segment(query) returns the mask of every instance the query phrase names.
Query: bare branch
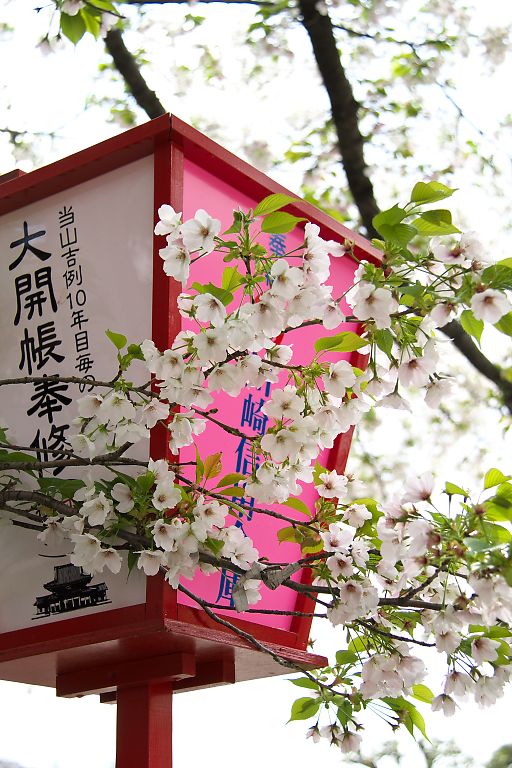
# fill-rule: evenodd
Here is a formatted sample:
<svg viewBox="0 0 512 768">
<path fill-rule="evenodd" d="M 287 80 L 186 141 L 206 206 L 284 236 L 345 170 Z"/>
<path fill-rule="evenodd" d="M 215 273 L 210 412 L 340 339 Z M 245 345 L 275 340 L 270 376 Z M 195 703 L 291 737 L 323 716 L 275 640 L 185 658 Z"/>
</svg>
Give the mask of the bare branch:
<svg viewBox="0 0 512 768">
<path fill-rule="evenodd" d="M 133 54 L 129 51 L 124 42 L 121 30 L 114 28 L 109 31 L 105 38 L 106 47 L 112 58 L 115 66 L 124 79 L 127 88 L 134 98 L 136 102 L 146 113 L 152 119 L 164 115 L 167 111 L 157 97 L 155 92 L 150 89 L 142 75 L 138 64 Z"/>
<path fill-rule="evenodd" d="M 453 320 L 440 329 L 443 333 L 451 339 L 455 346 L 474 368 L 491 382 L 497 386 L 500 391 L 504 404 L 510 413 L 512 413 L 512 383 L 505 378 L 500 367 L 492 363 L 481 351 L 476 345 L 468 334 L 464 330 L 458 321 Z"/>
<path fill-rule="evenodd" d="M 343 165 L 346 175 L 349 188 L 360 213 L 363 224 L 369 236 L 374 237 L 379 236 L 372 224 L 373 217 L 380 211 L 375 198 L 372 183 L 366 173 L 366 163 L 364 157 L 364 141 L 359 128 L 358 113 L 360 106 L 355 100 L 352 88 L 340 60 L 331 20 L 328 14 L 325 15 L 318 10 L 316 0 L 299 0 L 299 7 L 302 17 L 302 23 L 309 36 L 317 64 L 330 101 L 332 118 L 336 132 Z"/>
</svg>

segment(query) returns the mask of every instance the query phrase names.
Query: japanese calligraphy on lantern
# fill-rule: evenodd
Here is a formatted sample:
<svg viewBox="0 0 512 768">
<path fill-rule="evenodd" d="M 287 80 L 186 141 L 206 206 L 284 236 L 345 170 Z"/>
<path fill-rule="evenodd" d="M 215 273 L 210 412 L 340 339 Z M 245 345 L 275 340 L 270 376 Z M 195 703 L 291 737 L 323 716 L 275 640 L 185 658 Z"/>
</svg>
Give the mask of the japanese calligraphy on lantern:
<svg viewBox="0 0 512 768">
<path fill-rule="evenodd" d="M 258 466 L 259 457 L 253 454 L 250 437 L 265 433 L 267 418 L 261 409 L 271 395 L 272 388 L 285 386 L 287 373 L 282 373 L 273 384 L 266 382 L 260 389 L 246 388 L 235 399 L 224 393 L 215 393 L 213 407 L 218 409 L 219 418 L 246 435 L 246 438 L 227 433 L 214 424 L 209 424 L 204 433 L 196 437 L 195 444 L 203 458 L 214 452 L 222 452 L 222 473 L 238 472 L 247 476 Z M 222 229 L 227 229 L 232 223 L 233 210 L 255 208 L 260 199 L 252 197 L 185 157 L 183 179 L 183 219 L 193 217 L 199 205 L 198 201 L 208 200 L 209 210 L 222 221 Z M 231 499 L 239 508 L 231 514 L 235 523 L 271 561 L 295 560 L 300 551 L 297 545 L 286 543 L 279 544 L 277 533 L 287 524 L 282 520 L 254 512 L 258 506 L 253 498 L 236 496 Z M 237 581 L 237 575 L 227 571 L 208 576 L 196 574 L 193 584 L 194 592 L 220 608 L 233 608 L 233 589 Z M 260 234 L 260 240 L 270 251 L 283 258 L 301 246 L 304 239 L 303 230 L 299 227 L 287 234 Z M 190 282 L 204 283 L 209 280 L 220 285 L 225 265 L 219 255 L 214 252 L 191 266 Z M 313 326 L 286 334 L 281 343 L 294 345 L 294 358 L 300 363 L 306 361 L 320 332 Z M 332 259 L 329 283 L 334 286 L 334 295 L 341 296 L 352 282 L 356 264 L 349 259 Z M 257 608 L 294 611 L 296 596 L 292 590 L 277 590 L 273 592 L 262 586 L 262 599 Z M 246 613 L 243 619 L 289 631 L 293 623 L 290 615 L 262 615 Z M 316 498 L 316 491 L 310 485 L 305 487 L 300 497 L 301 502 L 312 508 Z M 278 513 L 288 513 L 297 520 L 305 520 L 302 514 L 278 505 L 270 505 L 270 509 Z M 195 447 L 181 450 L 180 458 L 185 461 L 194 461 Z M 318 460 L 325 465 L 330 464 L 329 450 L 325 450 Z M 178 593 L 178 601 L 188 605 L 194 604 L 186 595 Z M 354 326 L 346 324 L 336 330 L 354 330 Z"/>
<path fill-rule="evenodd" d="M 115 350 L 105 334 L 107 328 L 138 341 L 151 336 L 153 182 L 153 158 L 144 158 L 0 217 L 0 302 L 2 379 L 27 378 L 26 386 L 0 386 L 0 419 L 9 426 L 8 438 L 23 451 L 31 448 L 36 459 L 55 463 L 47 475 L 67 476 L 59 461 L 70 456 L 69 436 L 75 433 L 76 399 L 89 390 L 94 379 L 111 380 L 116 372 Z M 30 625 L 31 621 L 45 622 L 103 609 L 144 602 L 144 580 L 137 575 L 129 581 L 109 574 L 94 580 L 72 599 L 61 605 L 44 586 L 72 576 L 59 568 L 68 563 L 69 544 L 50 547 L 14 528 L 3 528 L 0 543 L 0 632 Z M 54 379 L 55 375 L 85 379 L 80 385 Z M 145 444 L 140 458 L 146 458 L 149 450 Z M 33 479 L 34 487 L 39 483 L 37 470 Z"/>
</svg>

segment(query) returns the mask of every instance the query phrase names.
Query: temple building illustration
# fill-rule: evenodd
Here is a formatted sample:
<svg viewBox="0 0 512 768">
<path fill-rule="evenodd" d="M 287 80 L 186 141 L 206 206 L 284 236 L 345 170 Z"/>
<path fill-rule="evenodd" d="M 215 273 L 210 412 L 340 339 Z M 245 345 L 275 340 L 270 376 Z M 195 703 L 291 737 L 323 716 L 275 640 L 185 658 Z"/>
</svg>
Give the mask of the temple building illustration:
<svg viewBox="0 0 512 768">
<path fill-rule="evenodd" d="M 47 617 L 51 615 L 82 609 L 111 602 L 107 596 L 107 586 L 104 582 L 96 584 L 90 584 L 94 576 L 84 573 L 83 568 L 70 564 L 66 564 L 54 567 L 54 579 L 44 584 L 44 588 L 50 593 L 36 598 L 34 605 L 36 609 L 35 619 Z"/>
</svg>

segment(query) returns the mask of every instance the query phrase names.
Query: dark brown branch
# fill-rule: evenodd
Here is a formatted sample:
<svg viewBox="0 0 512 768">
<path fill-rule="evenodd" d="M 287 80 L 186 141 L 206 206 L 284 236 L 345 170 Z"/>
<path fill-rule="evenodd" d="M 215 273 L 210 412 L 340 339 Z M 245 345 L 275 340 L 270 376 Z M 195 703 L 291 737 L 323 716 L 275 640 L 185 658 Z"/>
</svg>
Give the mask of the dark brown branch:
<svg viewBox="0 0 512 768">
<path fill-rule="evenodd" d="M 150 119 L 164 115 L 167 111 L 160 102 L 155 92 L 150 89 L 142 75 L 136 59 L 126 46 L 122 36 L 122 32 L 115 28 L 109 31 L 105 38 L 106 47 L 112 58 L 115 66 L 124 79 L 127 88 L 140 108 L 144 110 Z"/>
<path fill-rule="evenodd" d="M 423 47 L 433 47 L 437 49 L 439 45 L 439 39 L 437 38 L 424 40 L 420 42 L 415 42 L 405 39 L 396 38 L 389 34 L 385 34 L 378 32 L 371 33 L 358 30 L 341 23 L 335 23 L 332 27 L 343 31 L 351 37 L 362 39 L 368 39 L 377 42 L 389 43 L 394 45 L 410 47 L 415 53 L 417 49 Z"/>
<path fill-rule="evenodd" d="M 0 382 L 0 386 L 23 384 L 35 384 L 53 381 L 59 381 L 60 383 L 83 384 L 91 387 L 98 386 L 112 388 L 114 385 L 114 380 L 109 382 L 94 380 L 90 380 L 79 377 L 71 376 L 60 376 L 58 373 L 46 376 L 28 376 L 15 378 L 1 379 Z"/>
<path fill-rule="evenodd" d="M 241 431 L 222 422 L 214 418 L 211 414 L 217 412 L 217 409 L 213 409 L 212 411 L 203 411 L 194 406 L 192 406 L 195 411 L 198 415 L 203 417 L 207 419 L 218 426 L 220 426 L 224 431 L 237 437 L 243 438 L 250 442 L 256 440 L 258 436 L 253 436 L 247 435 Z"/>
<path fill-rule="evenodd" d="M 343 165 L 346 175 L 349 188 L 360 214 L 362 222 L 369 236 L 374 237 L 379 236 L 372 224 L 373 217 L 380 211 L 375 199 L 372 183 L 367 175 L 364 154 L 364 141 L 359 128 L 358 117 L 359 105 L 355 100 L 352 88 L 341 63 L 330 16 L 318 12 L 316 0 L 300 0 L 299 7 L 302 17 L 301 21 L 309 36 L 318 68 L 330 101 L 332 118 L 336 132 Z"/>
<path fill-rule="evenodd" d="M 426 647 L 435 647 L 435 643 L 432 643 L 415 639 L 409 636 L 406 637 L 394 634 L 386 630 L 381 629 L 374 624 L 374 623 L 361 620 L 357 620 L 355 623 L 364 627 L 371 632 L 374 632 L 385 638 L 387 638 L 403 642 L 410 643 Z"/>
<path fill-rule="evenodd" d="M 62 515 L 69 516 L 76 514 L 77 510 L 72 505 L 54 498 L 43 493 L 35 491 L 13 490 L 0 491 L 0 507 L 3 508 L 7 501 L 11 501 L 26 502 L 50 508 Z M 26 510 L 16 510 L 16 514 L 23 516 L 29 516 L 25 514 Z M 15 510 L 11 507 L 8 511 L 12 512 Z"/>
<path fill-rule="evenodd" d="M 451 339 L 455 346 L 464 356 L 473 367 L 487 379 L 497 386 L 503 399 L 504 404 L 510 413 L 512 413 L 512 383 L 506 379 L 503 375 L 500 367 L 494 364 L 484 355 L 471 338 L 464 330 L 458 321 L 453 320 L 440 329 L 443 333 Z"/>
</svg>

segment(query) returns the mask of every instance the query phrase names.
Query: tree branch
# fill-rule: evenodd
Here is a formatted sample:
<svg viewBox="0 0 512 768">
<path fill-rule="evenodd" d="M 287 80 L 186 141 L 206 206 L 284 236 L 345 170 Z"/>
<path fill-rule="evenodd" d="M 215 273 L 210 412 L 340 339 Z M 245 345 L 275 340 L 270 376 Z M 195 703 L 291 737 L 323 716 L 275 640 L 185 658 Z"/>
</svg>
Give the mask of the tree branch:
<svg viewBox="0 0 512 768">
<path fill-rule="evenodd" d="M 502 373 L 500 367 L 494 364 L 484 355 L 471 338 L 464 330 L 458 321 L 452 320 L 440 329 L 443 333 L 451 339 L 455 346 L 474 368 L 496 386 L 499 390 L 503 399 L 504 404 L 510 413 L 512 413 L 512 383 L 505 378 Z"/>
<path fill-rule="evenodd" d="M 107 33 L 105 40 L 106 47 L 112 58 L 115 66 L 124 79 L 127 88 L 132 95 L 139 107 L 141 107 L 151 119 L 164 115 L 167 111 L 160 102 L 155 92 L 150 89 L 142 75 L 136 59 L 126 46 L 123 39 L 121 30 L 114 28 Z"/>
<path fill-rule="evenodd" d="M 375 198 L 372 183 L 366 173 L 366 165 L 364 157 L 364 141 L 359 128 L 358 117 L 359 105 L 355 99 L 351 85 L 342 66 L 330 17 L 318 12 L 316 0 L 300 0 L 299 7 L 302 17 L 301 21 L 309 36 L 318 68 L 330 101 L 332 118 L 336 132 L 343 165 L 350 191 L 360 213 L 362 222 L 369 236 L 374 237 L 379 236 L 372 224 L 373 217 L 380 211 Z"/>
</svg>

